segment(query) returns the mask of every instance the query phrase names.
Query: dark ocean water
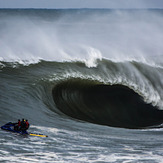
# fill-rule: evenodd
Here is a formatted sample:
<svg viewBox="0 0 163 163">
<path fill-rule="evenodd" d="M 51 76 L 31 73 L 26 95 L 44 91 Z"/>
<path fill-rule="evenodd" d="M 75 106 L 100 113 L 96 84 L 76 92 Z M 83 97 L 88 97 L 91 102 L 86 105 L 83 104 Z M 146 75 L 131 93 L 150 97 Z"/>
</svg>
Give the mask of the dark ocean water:
<svg viewBox="0 0 163 163">
<path fill-rule="evenodd" d="M 163 10 L 87 10 L 82 9 L 76 10 L 20 10 L 0 10 L 0 126 L 10 121 L 14 122 L 21 118 L 28 119 L 31 125 L 29 131 L 48 135 L 50 137 L 46 138 L 24 136 L 11 133 L 0 130 L 0 162 L 116 162 L 142 162 L 161 163 L 163 155 L 163 131 L 162 127 L 163 119 L 163 49 L 162 45 L 163 39 Z"/>
</svg>

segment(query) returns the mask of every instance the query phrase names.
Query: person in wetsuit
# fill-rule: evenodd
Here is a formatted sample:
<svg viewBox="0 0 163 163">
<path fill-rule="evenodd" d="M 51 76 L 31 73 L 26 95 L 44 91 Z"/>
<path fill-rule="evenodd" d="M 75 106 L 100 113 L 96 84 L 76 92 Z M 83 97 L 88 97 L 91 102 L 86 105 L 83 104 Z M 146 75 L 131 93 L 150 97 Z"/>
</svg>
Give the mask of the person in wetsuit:
<svg viewBox="0 0 163 163">
<path fill-rule="evenodd" d="M 14 130 L 19 131 L 20 129 L 21 122 L 19 118 L 17 123 L 13 123 L 14 125 Z"/>
<path fill-rule="evenodd" d="M 20 130 L 21 123 L 20 119 L 18 119 L 18 126 Z"/>
<path fill-rule="evenodd" d="M 26 131 L 29 127 L 29 123 L 27 119 L 25 123 L 26 123 Z"/>
<path fill-rule="evenodd" d="M 25 132 L 26 130 L 26 123 L 24 119 L 22 119 L 20 126 L 20 130 Z"/>
</svg>

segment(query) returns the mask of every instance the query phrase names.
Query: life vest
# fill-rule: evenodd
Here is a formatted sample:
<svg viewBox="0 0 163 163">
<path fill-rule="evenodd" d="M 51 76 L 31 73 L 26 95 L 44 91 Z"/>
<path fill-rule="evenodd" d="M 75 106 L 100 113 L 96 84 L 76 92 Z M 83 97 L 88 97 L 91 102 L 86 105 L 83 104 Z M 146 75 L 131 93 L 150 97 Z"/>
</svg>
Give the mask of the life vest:
<svg viewBox="0 0 163 163">
<path fill-rule="evenodd" d="M 29 126 L 29 122 L 28 121 L 24 122 L 26 123 L 26 127 L 28 130 Z"/>
<path fill-rule="evenodd" d="M 18 126 L 21 126 L 21 121 L 18 121 Z"/>
</svg>

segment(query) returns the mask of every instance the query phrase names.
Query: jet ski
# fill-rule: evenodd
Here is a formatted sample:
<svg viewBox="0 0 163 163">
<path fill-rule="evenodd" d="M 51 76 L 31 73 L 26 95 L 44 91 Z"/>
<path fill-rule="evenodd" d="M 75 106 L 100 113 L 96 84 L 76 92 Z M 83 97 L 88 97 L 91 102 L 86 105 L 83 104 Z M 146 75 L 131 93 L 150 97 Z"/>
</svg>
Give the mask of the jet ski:
<svg viewBox="0 0 163 163">
<path fill-rule="evenodd" d="M 26 131 L 24 131 L 16 129 L 16 124 L 11 122 L 8 122 L 8 123 L 2 126 L 1 125 L 1 129 L 6 130 L 12 132 L 18 133 L 24 135 L 24 134 L 28 134 L 28 132 Z"/>
<path fill-rule="evenodd" d="M 24 135 L 37 136 L 42 137 L 49 137 L 46 135 L 33 133 L 29 133 L 26 131 L 18 130 L 17 126 L 16 128 L 16 123 L 8 122 L 8 123 L 2 126 L 1 127 L 2 130 L 10 131 L 11 132 L 18 133 L 22 135 Z"/>
</svg>

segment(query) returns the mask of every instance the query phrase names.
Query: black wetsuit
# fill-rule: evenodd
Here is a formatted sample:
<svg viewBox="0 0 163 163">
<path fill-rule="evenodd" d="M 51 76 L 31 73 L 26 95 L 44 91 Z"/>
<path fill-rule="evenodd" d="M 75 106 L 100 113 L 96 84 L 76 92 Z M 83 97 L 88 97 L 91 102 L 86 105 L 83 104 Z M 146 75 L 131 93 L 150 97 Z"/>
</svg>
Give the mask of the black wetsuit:
<svg viewBox="0 0 163 163">
<path fill-rule="evenodd" d="M 26 122 L 25 121 L 21 121 L 21 126 L 20 130 L 25 131 L 26 131 Z"/>
</svg>

